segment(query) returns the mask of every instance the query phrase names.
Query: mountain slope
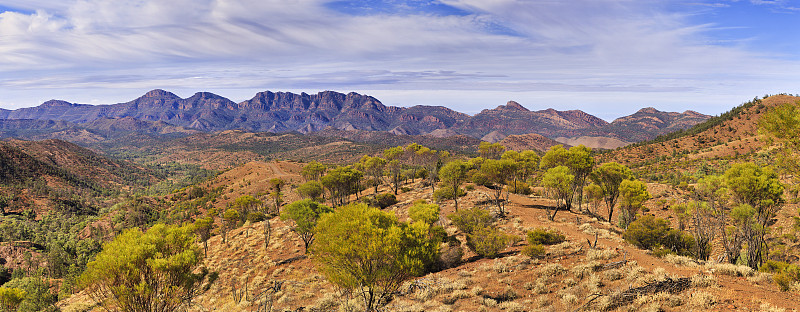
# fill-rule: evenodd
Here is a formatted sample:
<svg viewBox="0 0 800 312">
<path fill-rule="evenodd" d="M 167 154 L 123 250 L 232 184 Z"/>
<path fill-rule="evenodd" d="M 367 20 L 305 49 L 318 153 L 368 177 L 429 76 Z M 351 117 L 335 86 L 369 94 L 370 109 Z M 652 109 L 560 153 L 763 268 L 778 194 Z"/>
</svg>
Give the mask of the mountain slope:
<svg viewBox="0 0 800 312">
<path fill-rule="evenodd" d="M 496 130 L 505 135 L 533 133 L 537 133 L 548 137 L 573 136 L 586 129 L 592 129 L 608 125 L 606 121 L 579 110 L 561 111 L 551 109 L 536 111 L 530 111 L 514 101 L 510 101 L 505 105 L 501 105 L 494 109 L 485 109 L 471 118 L 460 123 L 453 128 L 458 132 L 475 137 L 482 137 Z"/>
<path fill-rule="evenodd" d="M 342 130 L 388 131 L 402 135 L 421 135 L 444 129 L 478 138 L 494 133 L 495 140 L 508 135 L 534 133 L 552 138 L 561 137 L 596 136 L 613 137 L 627 141 L 651 139 L 661 134 L 688 127 L 709 117 L 690 111 L 681 114 L 661 112 L 651 108 L 641 110 L 633 115 L 620 118 L 610 123 L 579 110 L 559 111 L 552 109 L 531 111 L 514 101 L 470 116 L 441 106 L 423 106 L 403 107 L 385 106 L 377 98 L 352 92 L 347 94 L 329 91 L 313 94 L 264 91 L 257 94 L 251 99 L 238 103 L 212 93 L 199 92 L 185 99 L 164 90 L 153 90 L 130 102 L 108 105 L 86 105 L 57 100 L 48 101 L 37 107 L 0 111 L 0 119 L 13 120 L 56 120 L 50 127 L 67 132 L 58 134 L 59 138 L 74 138 L 85 141 L 96 140 L 88 134 L 65 122 L 77 124 L 90 132 L 105 131 L 143 132 L 160 135 L 167 134 L 175 135 L 190 134 L 194 130 L 208 132 L 230 130 L 283 133 L 294 131 L 302 133 L 318 132 L 330 127 Z M 42 124 L 18 124 L 29 129 L 16 134 L 6 127 L 0 127 L 8 137 L 45 130 Z"/>
</svg>

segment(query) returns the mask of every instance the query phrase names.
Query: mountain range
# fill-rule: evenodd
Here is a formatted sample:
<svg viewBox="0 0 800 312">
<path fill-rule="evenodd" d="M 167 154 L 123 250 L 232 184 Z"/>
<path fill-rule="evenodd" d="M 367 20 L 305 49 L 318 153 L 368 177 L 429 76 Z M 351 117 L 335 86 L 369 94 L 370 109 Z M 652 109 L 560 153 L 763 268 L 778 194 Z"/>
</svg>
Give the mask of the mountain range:
<svg viewBox="0 0 800 312">
<path fill-rule="evenodd" d="M 10 133 L 19 128 L 45 130 L 52 127 L 64 130 L 77 123 L 83 128 L 110 131 L 116 129 L 162 134 L 208 132 L 238 129 L 253 132 L 291 132 L 310 133 L 332 128 L 343 130 L 385 131 L 398 135 L 425 135 L 444 137 L 461 134 L 490 141 L 499 141 L 509 135 L 535 133 L 550 138 L 607 137 L 626 143 L 652 139 L 660 135 L 690 127 L 711 117 L 692 111 L 680 113 L 659 111 L 653 108 L 644 108 L 632 115 L 619 118 L 610 123 L 580 110 L 559 111 L 552 109 L 532 111 L 513 101 L 492 109 L 486 109 L 472 116 L 440 106 L 423 106 L 403 107 L 385 106 L 377 98 L 352 92 L 347 94 L 331 91 L 314 94 L 264 91 L 257 94 L 251 99 L 238 103 L 213 93 L 199 92 L 188 98 L 182 98 L 170 92 L 156 89 L 130 102 L 106 105 L 78 104 L 60 100 L 50 100 L 36 107 L 11 110 L 0 109 L 0 130 Z"/>
</svg>

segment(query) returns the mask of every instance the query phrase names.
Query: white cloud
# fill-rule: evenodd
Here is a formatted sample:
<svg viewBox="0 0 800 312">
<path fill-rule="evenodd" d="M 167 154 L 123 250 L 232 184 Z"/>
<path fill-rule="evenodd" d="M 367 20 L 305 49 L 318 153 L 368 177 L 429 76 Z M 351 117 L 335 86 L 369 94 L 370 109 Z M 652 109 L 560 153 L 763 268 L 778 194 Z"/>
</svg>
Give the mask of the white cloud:
<svg viewBox="0 0 800 312">
<path fill-rule="evenodd" d="M 338 90 L 343 92 L 369 90 L 396 90 L 391 101 L 401 101 L 401 94 L 409 95 L 408 104 L 426 103 L 424 94 L 459 107 L 496 106 L 514 97 L 499 95 L 506 92 L 533 100 L 536 94 L 553 100 L 558 93 L 566 104 L 594 100 L 605 103 L 644 102 L 656 95 L 676 95 L 676 107 L 686 100 L 705 101 L 719 93 L 744 94 L 743 100 L 764 92 L 763 88 L 784 86 L 774 81 L 797 81 L 797 63 L 774 60 L 734 46 L 711 45 L 705 33 L 716 25 L 691 23 L 685 14 L 665 9 L 663 2 L 625 0 L 525 1 L 439 0 L 471 14 L 349 14 L 329 9 L 322 0 L 262 1 L 232 0 L 141 0 L 133 1 L 75 0 L 71 1 L 6 1 L 6 6 L 35 13 L 4 12 L 0 16 L 0 91 L 18 89 L 68 95 L 100 88 L 131 95 L 154 88 L 203 91 L 218 90 L 239 94 L 244 90 Z M 500 97 L 489 104 L 487 97 L 475 96 L 476 91 Z M 706 3 L 713 8 L 727 4 L 718 1 Z M 738 103 L 713 102 L 729 107 Z M 627 97 L 624 102 L 606 96 Z"/>
</svg>

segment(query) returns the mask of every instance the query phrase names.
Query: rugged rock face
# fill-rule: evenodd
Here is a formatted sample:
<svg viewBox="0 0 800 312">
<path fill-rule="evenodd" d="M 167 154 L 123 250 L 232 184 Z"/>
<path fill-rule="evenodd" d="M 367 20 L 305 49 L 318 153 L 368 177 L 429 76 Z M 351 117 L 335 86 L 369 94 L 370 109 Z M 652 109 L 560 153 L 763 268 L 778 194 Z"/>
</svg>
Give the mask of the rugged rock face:
<svg viewBox="0 0 800 312">
<path fill-rule="evenodd" d="M 385 106 L 377 98 L 352 92 L 347 94 L 329 91 L 313 94 L 264 91 L 257 94 L 251 99 L 238 103 L 212 93 L 199 92 L 186 99 L 157 88 L 130 102 L 108 105 L 86 105 L 57 100 L 48 101 L 37 107 L 0 111 L 0 119 L 52 120 L 87 125 L 104 130 L 122 129 L 122 130 L 172 133 L 196 130 L 208 132 L 238 129 L 257 132 L 289 132 L 312 133 L 331 127 L 342 130 L 389 131 L 398 135 L 414 135 L 451 136 L 455 133 L 493 141 L 500 141 L 507 135 L 537 133 L 551 138 L 562 137 L 597 136 L 616 137 L 628 142 L 649 139 L 667 132 L 687 128 L 710 117 L 695 112 L 667 113 L 650 108 L 643 109 L 633 115 L 620 118 L 610 123 L 579 110 L 559 111 L 552 109 L 531 111 L 514 101 L 471 116 L 440 106 L 423 106 L 403 107 Z"/>
<path fill-rule="evenodd" d="M 600 130 L 597 134 L 601 135 L 611 133 L 616 134 L 616 137 L 629 142 L 633 142 L 652 139 L 659 135 L 689 128 L 710 118 L 711 116 L 688 110 L 682 113 L 672 112 L 663 112 L 651 107 L 641 109 L 632 115 L 619 118 Z"/>
<path fill-rule="evenodd" d="M 549 137 L 572 136 L 588 129 L 594 129 L 607 125 L 606 121 L 579 110 L 561 111 L 551 109 L 536 111 L 530 111 L 514 101 L 510 101 L 505 105 L 489 110 L 484 110 L 471 118 L 455 126 L 455 131 L 476 137 L 480 137 L 497 130 L 507 135 L 517 134 L 536 133 Z"/>
</svg>

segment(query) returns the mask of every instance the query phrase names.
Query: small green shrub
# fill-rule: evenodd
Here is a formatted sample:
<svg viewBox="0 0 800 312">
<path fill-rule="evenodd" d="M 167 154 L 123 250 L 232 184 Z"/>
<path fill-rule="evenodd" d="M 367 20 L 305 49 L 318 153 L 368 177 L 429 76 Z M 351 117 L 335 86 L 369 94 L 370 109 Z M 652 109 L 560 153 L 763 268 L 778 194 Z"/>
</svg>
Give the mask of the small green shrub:
<svg viewBox="0 0 800 312">
<path fill-rule="evenodd" d="M 493 224 L 493 220 L 488 211 L 474 206 L 473 208 L 460 210 L 448 216 L 456 227 L 462 232 L 467 234 L 471 234 L 477 231 L 478 229 L 488 227 Z"/>
<path fill-rule="evenodd" d="M 249 223 L 253 223 L 262 221 L 266 220 L 266 216 L 261 212 L 249 212 L 247 216 L 247 220 L 251 222 Z"/>
<path fill-rule="evenodd" d="M 541 245 L 552 245 L 560 243 L 565 240 L 565 236 L 557 232 L 541 228 L 538 228 L 527 232 L 527 240 L 529 244 L 534 245 L 538 244 Z"/>
<path fill-rule="evenodd" d="M 545 247 L 540 244 L 532 244 L 534 245 L 529 245 L 523 248 L 521 252 L 522 254 L 531 258 L 542 258 L 545 256 L 546 252 Z"/>
<path fill-rule="evenodd" d="M 395 195 L 391 193 L 382 193 L 372 197 L 364 197 L 360 200 L 369 206 L 384 209 L 397 203 L 398 202 Z"/>
<path fill-rule="evenodd" d="M 448 186 L 444 186 L 437 189 L 433 194 L 433 198 L 437 201 L 450 200 L 454 199 L 453 196 L 453 191 L 452 187 Z M 458 188 L 456 196 L 461 197 L 466 196 L 467 193 L 463 190 L 465 189 Z"/>
<path fill-rule="evenodd" d="M 656 256 L 662 256 L 668 254 L 674 254 L 687 256 L 693 254 L 692 249 L 695 244 L 695 241 L 692 235 L 671 228 L 668 221 L 649 215 L 641 218 L 635 221 L 631 222 L 623 236 L 625 240 L 639 248 L 653 250 Z"/>
<path fill-rule="evenodd" d="M 531 187 L 526 183 L 518 181 L 517 183 L 516 181 L 516 186 L 512 183 L 508 184 L 508 192 L 516 194 L 527 195 L 529 195 L 533 193 L 533 191 Z"/>
<path fill-rule="evenodd" d="M 484 227 L 479 229 L 474 233 L 467 236 L 467 246 L 477 254 L 486 258 L 494 258 L 504 249 L 508 246 L 511 240 L 509 236 L 495 228 L 491 227 Z"/>
</svg>

